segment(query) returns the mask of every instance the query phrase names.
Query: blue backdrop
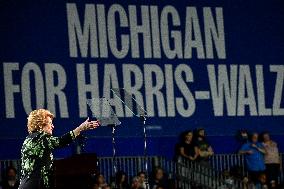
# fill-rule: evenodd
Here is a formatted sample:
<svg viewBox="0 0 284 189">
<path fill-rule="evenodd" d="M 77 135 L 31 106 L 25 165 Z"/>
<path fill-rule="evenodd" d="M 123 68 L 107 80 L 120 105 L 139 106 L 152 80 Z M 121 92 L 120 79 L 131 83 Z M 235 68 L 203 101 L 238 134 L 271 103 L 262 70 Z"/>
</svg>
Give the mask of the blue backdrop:
<svg viewBox="0 0 284 189">
<path fill-rule="evenodd" d="M 184 0 L 166 1 L 59 1 L 53 0 L 29 1 L 11 0 L 0 3 L 0 73 L 1 77 L 0 88 L 1 99 L 0 104 L 0 159 L 19 158 L 21 144 L 27 134 L 26 119 L 30 111 L 37 108 L 47 108 L 55 114 L 55 135 L 60 135 L 75 127 L 87 117 L 94 117 L 86 102 L 86 98 L 105 97 L 109 99 L 122 124 L 117 129 L 117 155 L 143 155 L 143 132 L 140 120 L 132 116 L 111 92 L 110 88 L 126 88 L 148 112 L 147 131 L 149 138 L 149 154 L 172 156 L 174 146 L 181 131 L 201 127 L 205 128 L 214 149 L 218 153 L 229 153 L 237 151 L 238 143 L 234 137 L 238 129 L 246 129 L 250 131 L 269 131 L 279 144 L 281 151 L 284 151 L 283 137 L 284 109 L 283 95 L 284 73 L 284 13 L 284 6 L 282 0 L 264 1 L 241 0 L 227 1 L 188 1 Z M 111 155 L 111 128 L 103 127 L 93 131 L 89 131 L 84 134 L 88 137 L 86 148 L 86 152 L 95 152 L 102 156 Z M 57 152 L 57 156 L 66 157 L 74 152 L 73 146 Z"/>
</svg>

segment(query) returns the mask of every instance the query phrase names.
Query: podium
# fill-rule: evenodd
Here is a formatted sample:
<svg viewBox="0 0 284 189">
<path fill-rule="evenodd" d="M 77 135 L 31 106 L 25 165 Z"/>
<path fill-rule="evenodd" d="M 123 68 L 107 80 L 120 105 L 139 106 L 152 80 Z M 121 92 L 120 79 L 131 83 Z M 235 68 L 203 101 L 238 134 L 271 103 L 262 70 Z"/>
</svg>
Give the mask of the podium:
<svg viewBox="0 0 284 189">
<path fill-rule="evenodd" d="M 96 154 L 77 154 L 79 155 L 74 155 L 68 158 L 57 160 L 54 161 L 54 172 L 53 176 L 54 188 L 57 189 L 84 188 L 90 188 L 91 183 L 92 185 L 91 175 L 95 173 L 97 169 L 97 158 Z"/>
</svg>

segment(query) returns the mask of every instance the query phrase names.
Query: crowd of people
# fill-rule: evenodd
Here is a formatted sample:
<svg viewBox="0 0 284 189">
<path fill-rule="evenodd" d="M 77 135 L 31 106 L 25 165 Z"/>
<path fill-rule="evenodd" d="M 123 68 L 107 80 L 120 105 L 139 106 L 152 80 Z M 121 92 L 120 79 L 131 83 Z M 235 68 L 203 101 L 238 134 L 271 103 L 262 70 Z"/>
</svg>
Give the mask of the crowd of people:
<svg viewBox="0 0 284 189">
<path fill-rule="evenodd" d="M 90 187 L 90 189 L 147 189 L 146 184 L 148 183 L 150 188 L 153 189 L 163 189 L 168 188 L 169 184 L 168 180 L 164 171 L 161 167 L 156 167 L 153 171 L 151 175 L 149 175 L 149 182 L 146 183 L 146 173 L 144 172 L 140 172 L 135 176 L 131 179 L 131 183 L 128 183 L 128 179 L 126 173 L 122 171 L 118 171 L 113 179 L 111 183 L 107 183 L 105 178 L 103 174 L 101 173 L 97 173 L 93 175 L 91 180 L 92 180 Z M 0 185 L 0 189 L 18 189 L 20 183 L 18 179 L 17 178 L 17 172 L 15 168 L 11 166 L 9 167 L 8 167 Z"/>
<path fill-rule="evenodd" d="M 271 140 L 270 136 L 268 132 L 265 132 L 260 135 L 257 133 L 253 133 L 250 135 L 243 133 L 244 138 L 243 143 L 238 153 L 245 155 L 246 164 L 246 168 L 248 172 L 248 175 L 252 182 L 254 184 L 260 188 L 278 188 L 278 179 L 281 167 L 281 161 L 277 144 L 275 141 Z"/>
<path fill-rule="evenodd" d="M 128 181 L 126 173 L 122 171 L 118 171 L 115 176 L 112 182 L 111 183 L 107 183 L 103 175 L 104 174 L 99 173 L 95 174 L 93 178 L 93 183 L 91 187 L 91 189 L 147 189 L 147 183 L 148 183 L 150 188 L 153 189 L 163 189 L 168 188 L 168 187 L 170 183 L 166 177 L 163 169 L 159 167 L 156 167 L 153 171 L 153 172 L 150 176 L 149 181 L 150 182 L 146 182 L 146 173 L 144 172 L 140 172 L 135 176 L 131 179 L 131 183 L 128 183 Z"/>
<path fill-rule="evenodd" d="M 281 168 L 281 161 L 279 152 L 276 141 L 271 140 L 270 136 L 268 132 L 264 132 L 259 135 L 258 133 L 253 133 L 249 134 L 245 131 L 241 131 L 239 138 L 242 144 L 238 152 L 240 154 L 244 155 L 246 164 L 245 168 L 248 172 L 248 177 L 245 175 L 241 175 L 235 171 L 237 169 L 232 167 L 232 171 L 229 171 L 231 178 L 235 177 L 239 179 L 242 179 L 245 187 L 243 188 L 254 188 L 258 189 L 267 188 L 280 188 L 279 181 L 279 175 Z M 205 133 L 204 129 L 198 129 L 194 131 L 186 131 L 181 134 L 181 139 L 176 148 L 176 157 L 182 157 L 190 161 L 196 161 L 201 165 L 210 166 L 210 158 L 213 154 L 213 150 L 211 146 L 206 139 Z"/>
<path fill-rule="evenodd" d="M 281 161 L 276 141 L 271 140 L 269 133 L 265 132 L 261 134 L 255 133 L 248 134 L 247 132 L 241 130 L 240 135 L 241 146 L 238 153 L 244 155 L 246 164 L 245 166 L 248 173 L 248 175 L 242 175 L 241 171 L 242 167 L 233 167 L 229 170 L 223 173 L 228 182 L 232 182 L 231 180 L 235 178 L 240 180 L 244 183 L 243 188 L 248 189 L 261 189 L 280 188 L 279 181 L 279 175 L 281 167 Z M 128 183 L 128 177 L 126 173 L 122 171 L 118 171 L 110 183 L 107 183 L 103 174 L 99 173 L 95 174 L 92 178 L 92 182 L 91 189 L 147 189 L 145 178 L 149 177 L 148 182 L 151 189 L 159 189 L 170 188 L 171 183 L 168 179 L 163 169 L 159 167 L 156 167 L 151 174 L 146 176 L 146 173 L 142 172 L 137 173 L 137 175 L 130 179 L 131 183 Z M 189 130 L 182 133 L 179 141 L 175 148 L 175 159 L 182 158 L 188 161 L 197 163 L 202 166 L 211 167 L 210 162 L 210 157 L 214 155 L 213 149 L 206 137 L 205 130 L 201 128 L 193 131 Z M 5 175 L 1 182 L 0 189 L 17 189 L 19 185 L 19 180 L 17 180 L 17 170 L 13 167 L 8 167 Z"/>
</svg>

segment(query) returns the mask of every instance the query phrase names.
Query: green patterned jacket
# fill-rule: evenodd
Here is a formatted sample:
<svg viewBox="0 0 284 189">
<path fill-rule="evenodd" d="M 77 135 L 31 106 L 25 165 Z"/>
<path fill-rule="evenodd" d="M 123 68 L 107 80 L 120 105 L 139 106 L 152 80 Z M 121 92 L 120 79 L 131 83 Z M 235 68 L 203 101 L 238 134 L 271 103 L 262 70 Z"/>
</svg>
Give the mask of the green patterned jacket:
<svg viewBox="0 0 284 189">
<path fill-rule="evenodd" d="M 72 131 L 60 137 L 54 137 L 46 133 L 41 131 L 42 132 L 34 132 L 27 136 L 23 144 L 21 151 L 21 164 L 22 168 L 21 173 L 21 181 L 19 189 L 23 189 L 30 188 L 28 189 L 37 188 L 51 188 L 51 177 L 53 165 L 53 156 L 52 151 L 56 148 L 63 147 L 69 144 L 75 139 L 74 135 Z"/>
</svg>

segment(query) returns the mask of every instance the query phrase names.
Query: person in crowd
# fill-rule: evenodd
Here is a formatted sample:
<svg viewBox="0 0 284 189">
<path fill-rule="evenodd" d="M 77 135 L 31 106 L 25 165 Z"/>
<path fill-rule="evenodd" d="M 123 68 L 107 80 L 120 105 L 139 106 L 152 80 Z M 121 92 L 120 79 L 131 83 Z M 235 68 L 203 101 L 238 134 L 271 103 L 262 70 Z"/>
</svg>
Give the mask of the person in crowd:
<svg viewBox="0 0 284 189">
<path fill-rule="evenodd" d="M 163 189 L 165 188 L 161 185 L 157 185 L 156 188 L 157 189 Z"/>
<path fill-rule="evenodd" d="M 151 189 L 156 189 L 157 186 L 160 185 L 158 186 L 163 186 L 165 188 L 167 184 L 166 181 L 165 175 L 164 174 L 164 170 L 160 167 L 156 167 L 153 172 L 152 175 L 150 186 Z"/>
<path fill-rule="evenodd" d="M 269 184 L 269 188 L 272 189 L 276 189 L 280 188 L 279 184 L 277 183 L 275 182 L 277 181 L 272 180 Z"/>
<path fill-rule="evenodd" d="M 267 182 L 267 178 L 265 173 L 261 173 L 258 178 L 258 180 L 256 184 L 255 185 L 255 189 L 268 189 Z"/>
<path fill-rule="evenodd" d="M 268 132 L 264 132 L 262 135 L 263 145 L 266 151 L 264 158 L 265 162 L 267 179 L 269 186 L 274 185 L 278 183 L 278 178 L 280 170 L 280 156 L 277 144 L 276 142 L 270 139 L 270 136 Z"/>
<path fill-rule="evenodd" d="M 234 179 L 230 171 L 229 170 L 225 170 L 222 172 L 222 176 L 224 180 L 224 181 L 221 186 L 217 187 L 220 189 L 231 189 L 233 188 L 234 180 Z"/>
<path fill-rule="evenodd" d="M 140 179 L 138 176 L 134 177 L 132 180 L 131 189 L 142 189 Z"/>
<path fill-rule="evenodd" d="M 51 177 L 53 166 L 53 158 L 52 151 L 57 148 L 65 146 L 72 142 L 82 131 L 90 129 L 96 129 L 100 124 L 96 121 L 89 121 L 89 118 L 73 130 L 60 137 L 56 137 L 52 136 L 54 126 L 52 122 L 54 115 L 50 111 L 43 109 L 39 109 L 31 112 L 27 119 L 27 129 L 29 134 L 24 141 L 22 146 L 21 153 L 22 170 L 21 171 L 21 179 L 19 189 L 48 189 L 52 187 Z"/>
<path fill-rule="evenodd" d="M 191 161 L 193 161 L 197 159 L 198 155 L 198 147 L 194 144 L 193 139 L 193 132 L 191 131 L 186 131 L 182 133 L 182 141 L 180 142 L 179 149 L 179 154 L 180 156 L 185 158 Z"/>
<path fill-rule="evenodd" d="M 240 154 L 244 154 L 245 156 L 246 163 L 247 169 L 249 173 L 250 178 L 255 184 L 258 180 L 259 176 L 263 173 L 264 173 L 265 169 L 264 159 L 264 155 L 266 152 L 262 144 L 263 143 L 258 142 L 258 135 L 257 133 L 253 133 L 250 138 L 250 139 L 247 143 L 243 144 L 240 150 L 239 151 Z"/>
<path fill-rule="evenodd" d="M 239 147 L 236 149 L 238 150 L 240 149 L 242 145 L 248 142 L 248 137 L 249 139 L 248 132 L 246 130 L 242 129 L 240 129 L 236 134 L 236 138 L 238 142 Z"/>
<path fill-rule="evenodd" d="M 127 182 L 127 177 L 126 173 L 122 171 L 118 171 L 115 176 L 115 181 L 111 184 L 111 188 L 122 189 L 129 189 L 130 187 L 128 183 Z"/>
<path fill-rule="evenodd" d="M 197 128 L 196 137 L 196 144 L 198 156 L 198 161 L 199 161 L 201 165 L 207 166 L 211 166 L 209 164 L 209 158 L 214 155 L 213 149 L 210 144 L 206 141 L 205 134 L 205 130 L 202 128 L 198 129 Z"/>
<path fill-rule="evenodd" d="M 240 130 L 239 136 L 240 134 L 239 138 L 242 143 L 243 144 L 247 142 L 248 140 L 248 132 L 245 130 Z"/>
<path fill-rule="evenodd" d="M 2 182 L 2 189 L 18 189 L 19 184 L 19 180 L 17 178 L 17 172 L 15 168 L 13 166 L 9 166 L 6 171 L 6 172 L 5 176 Z"/>
<path fill-rule="evenodd" d="M 141 186 L 142 189 L 146 189 L 146 184 L 147 180 L 146 182 L 146 176 L 145 172 L 142 171 L 138 173 L 137 176 L 138 176 L 140 180 Z"/>
<path fill-rule="evenodd" d="M 244 189 L 255 189 L 255 185 L 248 177 L 244 177 L 241 181 L 242 181 L 241 184 L 241 188 Z"/>
<path fill-rule="evenodd" d="M 106 184 L 107 185 L 102 186 L 102 189 L 111 189 L 110 185 Z"/>
<path fill-rule="evenodd" d="M 105 179 L 103 175 L 104 174 L 98 173 L 94 176 L 94 185 L 93 183 L 92 189 L 103 189 L 107 187 L 108 187 L 107 182 L 106 184 Z"/>
</svg>

